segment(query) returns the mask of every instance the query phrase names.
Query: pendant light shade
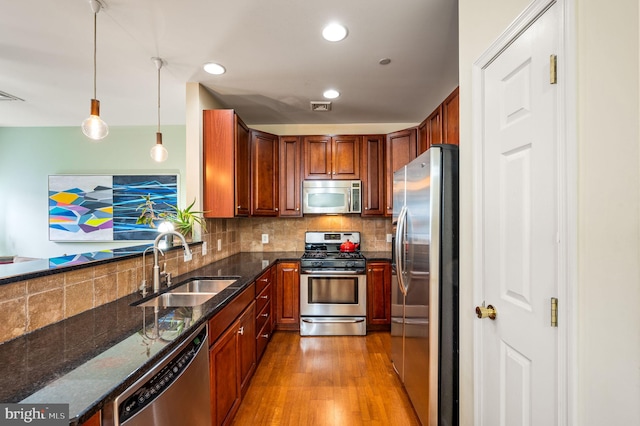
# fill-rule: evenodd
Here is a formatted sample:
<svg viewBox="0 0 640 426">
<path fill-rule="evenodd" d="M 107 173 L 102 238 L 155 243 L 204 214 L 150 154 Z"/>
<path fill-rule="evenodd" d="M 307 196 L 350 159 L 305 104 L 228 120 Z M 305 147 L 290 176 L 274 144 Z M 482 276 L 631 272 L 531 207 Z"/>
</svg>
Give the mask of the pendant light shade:
<svg viewBox="0 0 640 426">
<path fill-rule="evenodd" d="M 150 155 L 153 160 L 157 162 L 162 162 L 166 161 L 168 157 L 168 153 L 167 149 L 163 146 L 162 141 L 162 134 L 160 131 L 160 70 L 163 65 L 163 59 L 155 57 L 152 59 L 156 65 L 157 69 L 158 93 L 157 105 L 158 111 L 158 127 L 156 135 L 156 144 L 151 148 Z"/>
<path fill-rule="evenodd" d="M 153 146 L 150 152 L 151 157 L 154 161 L 158 162 L 162 162 L 166 161 L 168 157 L 168 153 L 167 149 L 163 146 L 162 141 L 162 133 L 158 132 L 156 134 L 156 145 Z"/>
<path fill-rule="evenodd" d="M 96 98 L 96 75 L 97 27 L 97 15 L 100 10 L 101 6 L 100 2 L 96 0 L 90 0 L 89 2 L 94 15 L 94 51 L 93 60 L 94 64 L 93 87 L 94 85 L 93 99 L 91 99 L 91 108 L 90 116 L 84 120 L 81 126 L 84 134 L 91 139 L 95 141 L 99 141 L 108 135 L 109 129 L 108 125 L 101 119 L 99 111 L 100 103 Z"/>
</svg>

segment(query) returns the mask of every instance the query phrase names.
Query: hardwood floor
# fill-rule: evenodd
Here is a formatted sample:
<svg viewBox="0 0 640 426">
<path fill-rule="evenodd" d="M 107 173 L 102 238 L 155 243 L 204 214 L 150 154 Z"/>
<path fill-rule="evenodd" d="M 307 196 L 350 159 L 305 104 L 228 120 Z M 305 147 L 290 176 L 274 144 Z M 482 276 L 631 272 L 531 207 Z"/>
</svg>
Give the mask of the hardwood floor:
<svg viewBox="0 0 640 426">
<path fill-rule="evenodd" d="M 302 337 L 296 332 L 277 331 L 273 336 L 232 424 L 236 426 L 257 425 L 297 426 L 304 425 L 348 426 L 359 425 L 420 425 L 405 392 L 390 363 L 390 336 L 388 332 L 373 332 L 365 336 L 342 336 Z"/>
</svg>

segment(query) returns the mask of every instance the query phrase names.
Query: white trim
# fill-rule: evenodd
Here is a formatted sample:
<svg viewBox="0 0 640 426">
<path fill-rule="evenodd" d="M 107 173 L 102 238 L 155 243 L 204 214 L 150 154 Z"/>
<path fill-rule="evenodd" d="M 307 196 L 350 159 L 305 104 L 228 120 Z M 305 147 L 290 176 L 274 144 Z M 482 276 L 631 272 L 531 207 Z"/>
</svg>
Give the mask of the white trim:
<svg viewBox="0 0 640 426">
<path fill-rule="evenodd" d="M 558 284 L 559 312 L 558 343 L 558 426 L 577 425 L 577 226 L 577 182 L 576 89 L 576 59 L 575 10 L 573 2 L 569 0 L 535 0 L 523 11 L 501 35 L 474 63 L 472 69 L 472 125 L 473 169 L 473 280 L 474 302 L 478 305 L 483 302 L 482 286 L 483 242 L 482 227 L 483 220 L 482 167 L 484 154 L 482 150 L 483 128 L 483 70 L 543 13 L 556 3 L 561 8 L 560 15 L 558 66 L 558 77 L 562 90 L 558 91 L 558 188 L 559 245 Z M 478 342 L 482 341 L 482 329 L 480 321 L 475 321 L 474 329 L 474 424 L 481 425 L 482 413 L 482 360 Z"/>
</svg>

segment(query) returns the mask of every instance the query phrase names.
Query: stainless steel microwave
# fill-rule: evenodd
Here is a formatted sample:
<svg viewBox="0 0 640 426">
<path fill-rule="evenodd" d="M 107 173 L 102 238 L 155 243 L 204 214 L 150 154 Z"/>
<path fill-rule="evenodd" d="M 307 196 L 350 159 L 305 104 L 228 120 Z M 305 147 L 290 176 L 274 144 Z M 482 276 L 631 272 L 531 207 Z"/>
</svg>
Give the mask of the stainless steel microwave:
<svg viewBox="0 0 640 426">
<path fill-rule="evenodd" d="M 338 214 L 361 213 L 361 180 L 305 180 L 303 183 L 303 214 Z"/>
</svg>

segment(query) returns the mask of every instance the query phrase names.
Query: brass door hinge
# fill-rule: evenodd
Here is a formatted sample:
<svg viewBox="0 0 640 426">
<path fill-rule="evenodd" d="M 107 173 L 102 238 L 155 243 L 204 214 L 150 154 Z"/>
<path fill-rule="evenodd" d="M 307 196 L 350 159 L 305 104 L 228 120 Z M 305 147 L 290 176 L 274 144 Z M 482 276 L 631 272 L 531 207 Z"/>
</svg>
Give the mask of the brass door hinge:
<svg viewBox="0 0 640 426">
<path fill-rule="evenodd" d="M 557 84 L 557 55 L 550 55 L 550 84 Z"/>
<path fill-rule="evenodd" d="M 558 299 L 552 296 L 551 301 L 551 326 L 554 327 L 558 327 L 558 316 L 557 318 L 558 312 Z"/>
</svg>

